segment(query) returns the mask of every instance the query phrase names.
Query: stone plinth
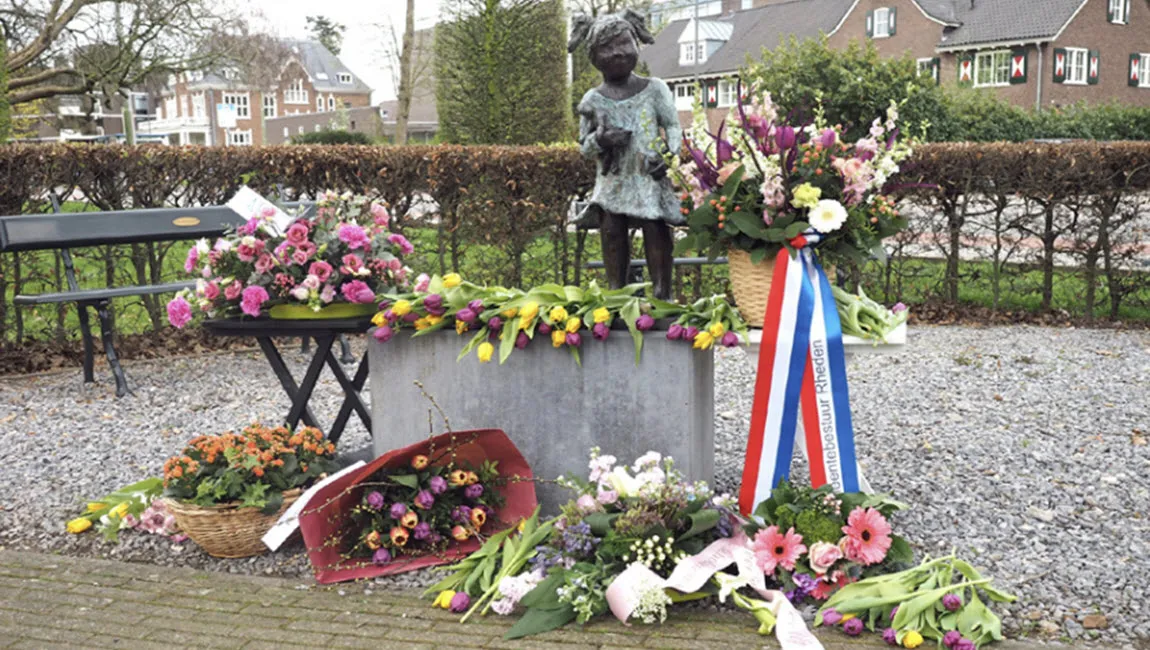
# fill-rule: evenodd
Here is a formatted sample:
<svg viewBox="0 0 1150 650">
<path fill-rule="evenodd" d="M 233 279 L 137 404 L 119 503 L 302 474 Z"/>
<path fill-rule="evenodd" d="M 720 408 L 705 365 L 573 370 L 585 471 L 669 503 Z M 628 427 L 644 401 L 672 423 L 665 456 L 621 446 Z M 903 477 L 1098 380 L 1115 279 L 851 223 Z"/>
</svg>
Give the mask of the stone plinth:
<svg viewBox="0 0 1150 650">
<path fill-rule="evenodd" d="M 650 449 L 674 457 L 677 467 L 690 479 L 712 481 L 714 470 L 713 353 L 693 350 L 686 343 L 666 341 L 663 331 L 646 332 L 640 365 L 635 365 L 633 340 L 626 331 L 613 331 L 606 342 L 593 341 L 586 331 L 580 367 L 566 350 L 554 350 L 545 336 L 540 336 L 525 350 L 515 350 L 505 364 L 479 362 L 474 353 L 457 363 L 456 358 L 467 339 L 449 331 L 413 338 L 406 332 L 381 345 L 369 337 L 374 446 L 376 455 L 428 437 L 430 409 L 434 408 L 413 382 L 419 381 L 445 412 L 452 429 L 499 428 L 505 430 L 530 463 L 538 479 L 554 479 L 569 472 L 586 477 L 589 448 L 595 446 L 627 463 Z M 553 514 L 571 495 L 553 484 L 539 483 L 536 487 L 545 512 Z M 433 415 L 435 432 L 445 431 L 442 418 Z"/>
</svg>

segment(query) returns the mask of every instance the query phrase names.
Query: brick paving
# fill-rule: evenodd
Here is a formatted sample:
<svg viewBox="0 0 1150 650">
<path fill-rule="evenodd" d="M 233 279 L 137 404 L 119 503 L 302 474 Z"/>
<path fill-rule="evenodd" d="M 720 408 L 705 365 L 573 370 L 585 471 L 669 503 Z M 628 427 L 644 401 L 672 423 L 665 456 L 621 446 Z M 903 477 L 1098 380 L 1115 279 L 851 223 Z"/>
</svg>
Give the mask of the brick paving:
<svg viewBox="0 0 1150 650">
<path fill-rule="evenodd" d="M 347 648 L 421 650 L 427 648 L 532 648 L 542 650 L 574 650 L 578 648 L 741 648 L 778 647 L 774 640 L 757 636 L 755 621 L 745 614 L 698 609 L 678 610 L 663 626 L 624 626 L 608 619 L 515 641 L 502 640 L 514 619 L 490 616 L 460 626 L 455 615 L 433 609 L 414 592 L 366 590 L 366 585 L 318 586 L 295 580 L 246 576 L 27 552 L 0 550 L 0 649 L 107 648 L 142 650 L 191 647 L 260 649 Z M 835 631 L 818 632 L 827 650 L 876 650 L 884 646 L 875 634 L 854 641 Z M 1008 640 L 995 650 L 1027 650 L 1038 645 Z"/>
</svg>

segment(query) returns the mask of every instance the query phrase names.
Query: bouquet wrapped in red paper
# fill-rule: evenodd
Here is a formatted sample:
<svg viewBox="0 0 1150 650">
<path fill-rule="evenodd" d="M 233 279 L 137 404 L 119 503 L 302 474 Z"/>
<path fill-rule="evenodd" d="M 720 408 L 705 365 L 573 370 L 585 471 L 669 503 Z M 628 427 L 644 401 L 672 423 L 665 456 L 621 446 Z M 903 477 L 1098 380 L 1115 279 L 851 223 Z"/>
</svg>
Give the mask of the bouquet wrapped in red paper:
<svg viewBox="0 0 1150 650">
<path fill-rule="evenodd" d="M 537 504 L 530 466 L 503 431 L 491 429 L 443 434 L 383 455 L 359 470 L 347 474 L 320 489 L 300 517 L 300 526 L 318 583 L 327 583 L 399 573 L 454 561 L 473 552 L 484 538 L 531 516 Z"/>
</svg>

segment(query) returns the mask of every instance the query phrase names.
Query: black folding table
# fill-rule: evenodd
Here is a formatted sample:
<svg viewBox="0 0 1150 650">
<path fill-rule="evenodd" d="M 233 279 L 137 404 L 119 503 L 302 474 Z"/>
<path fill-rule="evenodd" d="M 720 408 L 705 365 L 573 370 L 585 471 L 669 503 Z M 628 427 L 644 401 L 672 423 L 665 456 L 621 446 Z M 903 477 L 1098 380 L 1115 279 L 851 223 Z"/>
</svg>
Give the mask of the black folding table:
<svg viewBox="0 0 1150 650">
<path fill-rule="evenodd" d="M 306 425 L 322 429 L 308 405 L 321 371 L 326 362 L 346 395 L 331 429 L 325 431 L 326 438 L 337 443 L 353 411 L 357 414 L 369 432 L 372 431 L 370 413 L 360 395 L 369 374 L 368 358 L 365 352 L 353 377 L 349 379 L 332 350 L 334 343 L 340 335 L 364 333 L 371 327 L 371 317 L 345 319 L 293 320 L 265 319 L 220 319 L 204 321 L 203 325 L 211 334 L 222 336 L 248 336 L 256 338 L 257 342 L 291 401 L 291 407 L 285 420 L 288 427 L 294 429 L 301 419 Z M 316 342 L 314 353 L 301 382 L 297 384 L 274 342 L 273 337 L 311 338 Z"/>
</svg>

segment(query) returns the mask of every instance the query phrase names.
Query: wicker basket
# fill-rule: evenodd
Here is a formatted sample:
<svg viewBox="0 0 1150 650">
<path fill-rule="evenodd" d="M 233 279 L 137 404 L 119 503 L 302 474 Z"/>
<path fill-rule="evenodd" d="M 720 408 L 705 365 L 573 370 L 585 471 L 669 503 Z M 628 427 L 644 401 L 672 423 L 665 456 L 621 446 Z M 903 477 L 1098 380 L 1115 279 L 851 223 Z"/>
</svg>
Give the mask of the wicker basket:
<svg viewBox="0 0 1150 650">
<path fill-rule="evenodd" d="M 752 263 L 750 253 L 744 250 L 731 248 L 728 252 L 729 275 L 732 292 L 737 306 L 743 319 L 749 327 L 761 328 L 771 288 L 775 265 L 775 256 L 768 256 L 758 264 Z"/>
<path fill-rule="evenodd" d="M 262 554 L 268 550 L 261 539 L 293 502 L 302 494 L 300 488 L 283 492 L 284 500 L 279 510 L 273 515 L 263 515 L 258 508 L 240 508 L 238 504 L 228 504 L 206 507 L 180 502 L 174 499 L 165 499 L 166 505 L 175 518 L 181 530 L 210 555 L 222 558 L 241 558 Z"/>
</svg>

